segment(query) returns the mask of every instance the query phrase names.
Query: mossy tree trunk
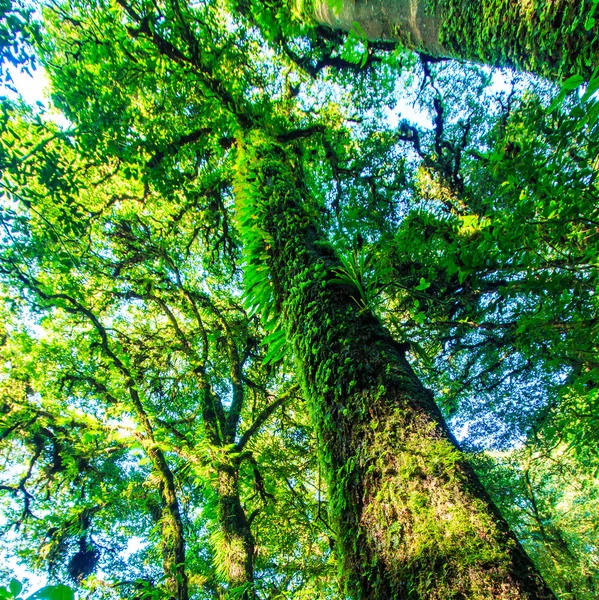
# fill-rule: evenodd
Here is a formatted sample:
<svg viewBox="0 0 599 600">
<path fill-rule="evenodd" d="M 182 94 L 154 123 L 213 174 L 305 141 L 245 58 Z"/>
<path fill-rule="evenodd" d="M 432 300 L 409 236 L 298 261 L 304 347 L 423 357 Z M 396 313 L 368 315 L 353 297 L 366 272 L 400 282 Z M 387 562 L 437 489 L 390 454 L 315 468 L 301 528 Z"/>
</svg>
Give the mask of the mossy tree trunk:
<svg viewBox="0 0 599 600">
<path fill-rule="evenodd" d="M 317 213 L 302 182 L 302 161 L 298 153 L 255 136 L 241 150 L 238 166 L 237 203 L 250 203 L 255 226 L 243 232 L 251 247 L 261 242 L 269 269 L 275 302 L 282 313 L 303 380 L 319 442 L 322 464 L 327 475 L 331 514 L 337 534 L 337 551 L 348 595 L 359 599 L 458 598 L 495 599 L 554 599 L 456 446 L 429 392 L 421 385 L 400 348 L 371 312 L 357 306 L 358 290 L 334 282 L 338 259 L 315 225 Z"/>
<path fill-rule="evenodd" d="M 189 596 L 185 556 L 185 540 L 179 506 L 178 499 L 173 493 L 174 486 L 165 485 L 162 481 L 160 487 L 161 494 L 164 504 L 161 513 L 160 523 L 162 532 L 162 540 L 163 566 L 166 579 L 166 589 L 172 599 L 177 600 L 188 600 Z"/>
<path fill-rule="evenodd" d="M 214 546 L 219 556 L 218 562 L 222 567 L 228 583 L 231 589 L 245 590 L 238 597 L 247 600 L 255 597 L 253 590 L 254 570 L 253 562 L 255 543 L 247 516 L 241 504 L 239 492 L 239 476 L 238 467 L 233 465 L 221 465 L 218 469 L 218 521 L 220 525 L 221 532 L 220 541 Z"/>
<path fill-rule="evenodd" d="M 308 17 L 325 26 L 349 31 L 357 21 L 370 40 L 398 40 L 407 47 L 432 55 L 465 59 L 497 66 L 509 66 L 554 78 L 579 74 L 588 79 L 599 62 L 599 38 L 596 25 L 586 29 L 593 5 L 592 0 L 343 0 L 340 12 L 333 9 L 329 0 L 316 0 L 308 11 Z"/>
</svg>

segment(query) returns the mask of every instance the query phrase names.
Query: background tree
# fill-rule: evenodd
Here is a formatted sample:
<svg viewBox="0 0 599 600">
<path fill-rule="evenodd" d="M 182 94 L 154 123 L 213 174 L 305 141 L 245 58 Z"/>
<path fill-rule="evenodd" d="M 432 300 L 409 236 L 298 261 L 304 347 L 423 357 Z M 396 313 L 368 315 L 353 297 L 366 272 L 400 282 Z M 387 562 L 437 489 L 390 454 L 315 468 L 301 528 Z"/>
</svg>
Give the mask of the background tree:
<svg viewBox="0 0 599 600">
<path fill-rule="evenodd" d="M 553 78 L 581 75 L 588 81 L 592 76 L 599 56 L 595 19 L 596 3 L 592 0 L 548 2 L 543 1 L 528 5 L 514 3 L 507 0 L 464 4 L 453 0 L 423 1 L 390 0 L 366 1 L 323 0 L 296 4 L 292 13 L 297 19 L 298 12 L 306 20 L 328 28 L 355 32 L 365 40 L 397 41 L 405 47 L 431 56 L 453 58 L 478 62 L 494 66 L 513 67 Z M 288 15 L 290 10 L 286 7 L 281 12 Z"/>
<path fill-rule="evenodd" d="M 251 319 L 235 297 L 235 287 L 214 278 L 214 272 L 232 271 L 234 254 L 206 231 L 201 232 L 193 218 L 203 193 L 169 204 L 134 179 L 122 177 L 113 166 L 81 162 L 73 149 L 79 138 L 56 131 L 42 131 L 42 141 L 20 161 L 17 177 L 7 177 L 2 227 L 9 240 L 0 259 L 3 278 L 17 302 L 13 309 L 35 333 L 12 326 L 6 358 L 8 391 L 23 382 L 16 401 L 7 390 L 3 419 L 6 460 L 21 446 L 26 472 L 9 474 L 3 490 L 22 501 L 23 507 L 14 504 L 7 525 L 22 529 L 27 540 L 23 549 L 38 566 L 46 562 L 60 576 L 64 567 L 76 583 L 100 568 L 108 569 L 114 578 L 106 591 L 98 578 L 94 592 L 128 597 L 136 592 L 185 599 L 202 584 L 207 598 L 226 593 L 253 598 L 255 571 L 262 577 L 258 588 L 292 592 L 314 575 L 325 591 L 330 553 L 316 513 L 325 524 L 325 507 L 309 490 L 315 463 L 306 453 L 311 445 L 310 433 L 291 407 L 277 419 L 278 427 L 262 440 L 261 433 L 275 412 L 298 398 L 292 380 L 267 364 L 258 344 L 261 333 L 256 319 Z M 278 556 L 281 544 L 268 530 L 282 519 L 295 542 L 294 554 L 273 572 L 273 555 Z M 126 567 L 121 553 L 133 531 L 142 541 L 138 559 Z M 27 148 L 27 135 L 39 135 L 26 119 L 20 125 L 21 141 Z M 287 577 L 297 560 L 303 565 L 303 576 Z M 296 451 L 284 466 L 277 459 L 292 447 Z M 299 504 L 302 510 L 292 520 L 286 513 Z M 314 534 L 300 546 L 305 526 Z M 37 515 L 50 512 L 54 527 Z M 210 201 L 223 190 L 209 188 Z M 144 556 L 151 561 L 149 571 L 142 566 Z M 19 177 L 26 176 L 28 184 L 21 188 Z M 41 539 L 43 551 L 34 549 Z"/>
</svg>

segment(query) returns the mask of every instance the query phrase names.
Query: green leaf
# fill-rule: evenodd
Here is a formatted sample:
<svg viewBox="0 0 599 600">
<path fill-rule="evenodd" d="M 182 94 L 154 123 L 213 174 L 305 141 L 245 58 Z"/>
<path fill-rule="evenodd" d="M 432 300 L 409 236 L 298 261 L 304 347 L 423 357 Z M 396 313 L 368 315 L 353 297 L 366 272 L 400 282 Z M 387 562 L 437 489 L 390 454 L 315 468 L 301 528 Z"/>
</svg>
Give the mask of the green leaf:
<svg viewBox="0 0 599 600">
<path fill-rule="evenodd" d="M 420 280 L 419 285 L 415 287 L 415 290 L 424 290 L 428 289 L 431 285 L 431 283 L 425 280 L 425 279 L 421 277 Z"/>
<path fill-rule="evenodd" d="M 562 88 L 558 95 L 556 96 L 551 104 L 548 108 L 548 112 L 549 114 L 553 112 L 558 109 L 562 105 L 566 95 L 567 91 L 567 90 Z"/>
<path fill-rule="evenodd" d="M 562 83 L 562 89 L 568 90 L 572 90 L 576 89 L 582 85 L 585 81 L 583 76 L 577 74 L 571 76 Z"/>
<path fill-rule="evenodd" d="M 47 586 L 39 590 L 27 598 L 27 600 L 74 600 L 74 593 L 71 588 L 62 584 L 54 586 Z"/>
<path fill-rule="evenodd" d="M 23 586 L 22 585 L 19 581 L 13 578 L 10 582 L 9 585 L 10 592 L 12 593 L 13 597 L 17 597 L 21 591 Z"/>
<path fill-rule="evenodd" d="M 592 102 L 589 106 L 587 117 L 587 122 L 589 126 L 593 126 L 599 119 L 599 102 Z"/>
<path fill-rule="evenodd" d="M 418 343 L 412 340 L 410 343 L 410 349 L 420 358 L 428 365 L 432 364 L 431 358 L 423 347 Z M 417 314 L 423 314 L 422 312 Z"/>
<path fill-rule="evenodd" d="M 586 89 L 585 94 L 581 97 L 581 102 L 586 102 L 599 88 L 599 77 L 593 77 L 589 82 Z"/>
<path fill-rule="evenodd" d="M 366 34 L 364 30 L 358 21 L 354 21 L 352 25 L 352 28 L 360 38 L 365 39 L 367 38 Z"/>
<path fill-rule="evenodd" d="M 283 330 L 277 330 L 264 338 L 264 344 L 268 346 L 268 351 L 263 361 L 265 365 L 276 362 L 282 359 L 284 355 L 287 340 L 286 337 L 286 332 Z"/>
</svg>

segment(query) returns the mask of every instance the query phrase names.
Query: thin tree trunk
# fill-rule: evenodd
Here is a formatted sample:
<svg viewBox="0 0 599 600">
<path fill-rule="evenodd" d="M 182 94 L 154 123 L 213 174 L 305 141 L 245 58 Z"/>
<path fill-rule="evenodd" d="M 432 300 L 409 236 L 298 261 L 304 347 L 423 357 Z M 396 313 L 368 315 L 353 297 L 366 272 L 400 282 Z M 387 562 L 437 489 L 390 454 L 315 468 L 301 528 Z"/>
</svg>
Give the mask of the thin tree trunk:
<svg viewBox="0 0 599 600">
<path fill-rule="evenodd" d="M 218 469 L 218 521 L 220 525 L 222 536 L 215 548 L 219 556 L 219 562 L 224 568 L 224 573 L 231 588 L 245 588 L 244 594 L 239 597 L 245 600 L 255 597 L 252 587 L 253 579 L 253 560 L 255 543 L 246 514 L 240 502 L 239 489 L 239 475 L 237 467 L 230 465 L 221 465 Z"/>
<path fill-rule="evenodd" d="M 172 474 L 161 452 L 153 449 L 149 453 L 155 465 L 158 465 L 160 481 L 160 492 L 163 503 L 160 522 L 161 528 L 161 542 L 163 554 L 163 567 L 166 579 L 166 587 L 173 600 L 188 600 L 189 596 L 185 554 L 185 539 L 177 495 Z"/>
<path fill-rule="evenodd" d="M 336 12 L 329 0 L 316 0 L 311 7 L 309 17 L 318 23 L 334 29 L 350 30 L 357 21 L 369 40 L 396 40 L 408 47 L 435 56 L 465 59 L 497 66 L 508 66 L 537 73 L 552 78 L 558 78 L 578 73 L 588 79 L 599 62 L 599 38 L 596 25 L 587 20 L 591 14 L 592 0 L 343 0 L 341 10 Z M 593 26 L 587 31 L 587 23 Z"/>
<path fill-rule="evenodd" d="M 459 450 L 442 419 L 430 392 L 422 386 L 405 358 L 401 348 L 368 310 L 358 306 L 359 290 L 335 282 L 339 261 L 314 224 L 316 211 L 302 182 L 302 158 L 279 146 L 256 138 L 241 148 L 238 166 L 237 203 L 251 203 L 254 227 L 243 232 L 249 245 L 262 243 L 271 278 L 276 303 L 282 313 L 303 380 L 318 438 L 322 463 L 328 480 L 330 509 L 338 535 L 336 547 L 348 595 L 362 599 L 455 598 L 548 600 L 554 598 L 499 514 Z"/>
</svg>

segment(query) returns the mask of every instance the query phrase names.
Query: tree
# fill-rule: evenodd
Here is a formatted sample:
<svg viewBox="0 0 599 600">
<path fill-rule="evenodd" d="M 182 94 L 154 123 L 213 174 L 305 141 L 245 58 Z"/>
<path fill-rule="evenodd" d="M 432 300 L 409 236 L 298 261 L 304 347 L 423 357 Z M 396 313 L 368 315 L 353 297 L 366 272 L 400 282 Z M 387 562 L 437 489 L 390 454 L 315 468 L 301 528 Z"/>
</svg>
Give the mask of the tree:
<svg viewBox="0 0 599 600">
<path fill-rule="evenodd" d="M 144 191 L 176 205 L 177 198 L 212 197 L 208 190 L 219 189 L 221 199 L 202 207 L 194 216 L 225 248 L 240 235 L 245 250 L 244 271 L 249 305 L 260 310 L 273 362 L 281 358 L 285 336 L 291 342 L 319 440 L 321 462 L 329 485 L 330 507 L 347 593 L 359 597 L 447 597 L 460 594 L 471 597 L 552 598 L 455 444 L 433 400 L 405 358 L 405 332 L 395 341 L 369 307 L 367 290 L 381 291 L 367 282 L 367 262 L 339 258 L 343 248 L 332 241 L 348 230 L 341 219 L 349 205 L 384 204 L 381 187 L 396 204 L 422 201 L 402 173 L 392 178 L 373 172 L 367 162 L 372 154 L 384 165 L 397 155 L 399 145 L 409 144 L 417 156 L 401 152 L 403 167 L 416 171 L 416 159 L 450 192 L 434 199 L 449 205 L 451 228 L 460 209 L 471 219 L 478 216 L 474 194 L 467 195 L 461 157 L 465 154 L 471 126 L 462 122 L 461 146 L 447 141 L 442 94 L 433 96 L 434 124 L 431 146 L 425 147 L 416 127 L 405 122 L 391 135 L 368 122 L 369 97 L 363 99 L 353 114 L 333 96 L 311 105 L 294 89 L 305 73 L 316 76 L 330 65 L 352 68 L 377 66 L 351 87 L 356 99 L 378 78 L 387 92 L 395 77 L 389 58 L 368 46 L 360 52 L 344 41 L 320 42 L 313 37 L 282 39 L 265 28 L 272 43 L 268 63 L 260 55 L 263 41 L 252 24 L 269 21 L 269 11 L 251 15 L 249 23 L 210 3 L 200 6 L 119 2 L 99 9 L 86 3 L 60 6 L 49 9 L 46 24 L 49 35 L 43 58 L 53 76 L 54 98 L 78 131 L 78 150 L 88 163 L 109 164 L 140 183 Z M 473 308 L 455 285 L 467 271 L 456 275 L 447 263 L 440 275 L 449 278 L 449 300 L 456 299 L 458 310 Z M 367 245 L 387 239 L 388 224 L 355 237 L 356 254 Z M 493 165 L 480 135 L 472 156 L 486 169 L 481 181 L 492 180 Z M 409 288 L 413 298 L 424 298 L 430 282 L 423 272 Z M 418 230 L 418 220 L 403 215 L 399 236 Z M 238 209 L 235 230 L 228 217 L 233 196 Z M 116 231 L 125 239 L 141 235 L 119 226 Z M 434 232 L 443 230 L 432 220 L 441 210 L 434 206 L 429 215 Z M 400 260 L 406 260 L 406 243 L 396 245 Z M 389 295 L 384 313 L 391 314 L 396 297 Z M 423 65 L 424 82 L 431 78 L 430 60 Z M 152 300 L 141 286 L 142 292 L 126 299 Z M 275 68 L 279 67 L 291 70 L 286 83 Z M 350 181 L 359 181 L 355 191 L 347 191 Z M 361 119 L 366 125 L 352 129 L 351 123 Z M 378 268 L 379 283 L 388 284 Z M 170 277 L 161 279 L 170 291 Z M 514 209 L 510 200 L 504 214 Z"/>
<path fill-rule="evenodd" d="M 546 575 L 547 580 L 558 596 L 568 598 L 592 599 L 597 593 L 597 577 L 593 554 L 587 551 L 588 543 L 596 534 L 586 528 L 593 528 L 597 486 L 592 473 L 587 472 L 580 460 L 574 460 L 566 445 L 560 446 L 558 451 L 537 433 L 534 442 L 529 447 L 502 454 L 494 460 L 482 455 L 480 467 L 486 487 L 492 494 L 504 514 L 516 513 L 511 518 L 527 551 Z"/>
<path fill-rule="evenodd" d="M 596 3 L 592 0 L 550 2 L 546 1 L 528 4 L 510 2 L 510 0 L 466 3 L 450 0 L 409 2 L 405 0 L 355 1 L 340 1 L 336 2 L 320 1 L 305 4 L 303 10 L 306 18 L 329 28 L 356 32 L 366 40 L 396 40 L 407 48 L 420 51 L 430 56 L 465 59 L 495 66 L 509 66 L 557 79 L 574 75 L 581 75 L 588 80 L 593 73 L 599 56 L 599 48 L 595 28 Z"/>
<path fill-rule="evenodd" d="M 332 281 L 330 275 L 340 264 L 309 218 L 310 202 L 306 192 L 302 193 L 304 177 L 301 163 L 277 148 L 262 149 L 255 140 L 250 146 L 257 154 L 244 159 L 241 203 L 259 218 L 250 235 L 262 237 L 262 244 L 270 246 L 269 258 L 275 301 L 280 304 L 288 321 L 288 332 L 303 373 L 305 390 L 312 404 L 312 414 L 325 453 L 322 459 L 327 469 L 331 507 L 340 535 L 338 548 L 348 579 L 348 588 L 362 598 L 399 597 L 414 594 L 438 598 L 454 595 L 552 598 L 488 499 L 475 476 L 455 446 L 430 393 L 423 387 L 403 356 L 405 350 L 397 344 L 368 310 L 356 311 L 356 291 Z M 271 190 L 258 186 L 265 181 Z M 262 172 L 251 171 L 256 164 Z"/>
<path fill-rule="evenodd" d="M 241 598 L 254 597 L 254 570 L 260 569 L 266 589 L 275 584 L 268 565 L 279 546 L 261 520 L 285 521 L 291 535 L 301 540 L 305 516 L 315 510 L 315 500 L 306 497 L 312 460 L 302 455 L 311 443 L 301 423 L 283 415 L 279 420 L 288 437 L 259 439 L 262 430 L 275 413 L 295 398 L 295 385 L 266 363 L 257 345 L 261 332 L 236 299 L 234 289 L 218 280 L 211 284 L 209 274 L 225 269 L 230 257 L 208 230 L 200 232 L 192 217 L 202 202 L 221 198 L 222 189 L 209 189 L 169 204 L 135 180 L 124 178 L 111 165 L 86 163 L 73 150 L 78 138 L 49 125 L 36 132 L 27 116 L 10 130 L 23 146 L 11 145 L 20 158 L 15 177 L 7 177 L 2 224 L 4 235 L 11 240 L 0 257 L 0 271 L 14 298 L 20 298 L 7 313 L 3 358 L 6 366 L 2 410 L 2 439 L 6 458 L 18 454 L 26 468 L 8 474 L 1 488 L 21 503 L 10 503 L 7 522 L 32 540 L 29 558 L 79 582 L 102 567 L 111 569 L 114 579 L 104 591 L 99 580 L 97 593 L 187 599 L 199 580 L 212 595 L 227 592 Z M 154 569 L 149 572 L 140 563 L 125 567 L 119 553 L 132 529 L 154 543 L 139 553 L 153 558 Z M 296 549 L 310 579 L 311 563 L 326 574 L 328 540 L 320 538 Z M 273 457 L 284 455 L 290 445 L 297 452 L 287 465 L 272 467 Z M 285 568 L 277 568 L 278 587 L 291 590 L 299 581 L 285 581 Z M 38 327 L 37 337 L 22 329 L 14 319 L 29 314 L 24 320 Z M 292 520 L 284 516 L 289 506 L 301 501 L 303 511 Z M 296 481 L 289 491 L 284 484 L 291 478 Z"/>
</svg>

